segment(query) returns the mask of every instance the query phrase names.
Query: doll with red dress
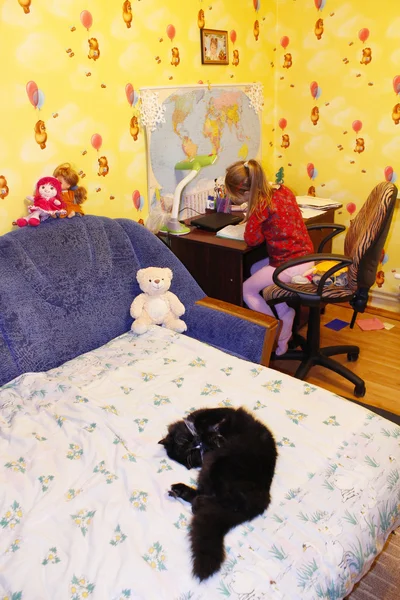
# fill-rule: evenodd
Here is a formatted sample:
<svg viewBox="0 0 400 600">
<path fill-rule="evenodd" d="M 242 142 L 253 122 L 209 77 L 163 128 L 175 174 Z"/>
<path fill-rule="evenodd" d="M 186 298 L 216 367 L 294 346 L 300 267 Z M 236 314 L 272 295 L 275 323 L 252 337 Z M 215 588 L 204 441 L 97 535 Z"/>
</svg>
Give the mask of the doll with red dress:
<svg viewBox="0 0 400 600">
<path fill-rule="evenodd" d="M 79 179 L 79 175 L 72 167 L 70 163 L 63 163 L 54 170 L 53 176 L 56 177 L 61 184 L 62 191 L 62 195 L 66 208 L 67 213 L 63 216 L 70 218 L 76 216 L 85 216 L 81 206 L 81 204 L 87 199 L 87 190 L 82 186 L 78 186 Z"/>
<path fill-rule="evenodd" d="M 37 226 L 43 221 L 51 217 L 55 217 L 65 215 L 66 211 L 62 196 L 61 185 L 59 181 L 53 177 L 42 177 L 37 183 L 34 196 L 27 197 L 32 203 L 28 208 L 28 215 L 19 219 L 14 223 L 20 227 L 28 226 Z"/>
</svg>

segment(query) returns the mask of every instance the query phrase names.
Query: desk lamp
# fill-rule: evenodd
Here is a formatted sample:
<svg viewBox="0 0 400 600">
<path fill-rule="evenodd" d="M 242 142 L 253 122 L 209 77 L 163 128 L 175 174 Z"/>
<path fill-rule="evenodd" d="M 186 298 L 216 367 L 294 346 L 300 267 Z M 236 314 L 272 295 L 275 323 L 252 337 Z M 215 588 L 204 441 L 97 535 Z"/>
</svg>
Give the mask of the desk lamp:
<svg viewBox="0 0 400 600">
<path fill-rule="evenodd" d="M 190 170 L 190 172 L 180 181 L 175 190 L 174 194 L 171 217 L 168 220 L 164 227 L 161 228 L 161 231 L 167 232 L 173 235 L 183 235 L 189 233 L 190 229 L 185 225 L 179 222 L 178 215 L 181 202 L 181 195 L 184 188 L 187 184 L 195 178 L 202 168 L 213 164 L 217 158 L 217 154 L 210 154 L 208 155 L 199 155 L 189 159 L 178 162 L 175 166 L 175 170 Z"/>
</svg>

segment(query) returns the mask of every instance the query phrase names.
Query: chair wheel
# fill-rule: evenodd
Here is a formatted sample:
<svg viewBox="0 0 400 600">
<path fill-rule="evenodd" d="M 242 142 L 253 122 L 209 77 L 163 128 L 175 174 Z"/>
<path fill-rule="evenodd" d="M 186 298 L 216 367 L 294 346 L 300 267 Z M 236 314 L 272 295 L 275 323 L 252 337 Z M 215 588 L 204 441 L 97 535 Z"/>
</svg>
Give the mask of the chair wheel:
<svg viewBox="0 0 400 600">
<path fill-rule="evenodd" d="M 358 360 L 359 355 L 358 351 L 357 353 L 349 353 L 347 354 L 347 358 L 349 362 L 354 362 Z"/>
<path fill-rule="evenodd" d="M 354 389 L 354 395 L 357 397 L 364 397 L 366 393 L 366 388 L 364 383 L 361 384 L 357 385 L 356 385 Z"/>
</svg>

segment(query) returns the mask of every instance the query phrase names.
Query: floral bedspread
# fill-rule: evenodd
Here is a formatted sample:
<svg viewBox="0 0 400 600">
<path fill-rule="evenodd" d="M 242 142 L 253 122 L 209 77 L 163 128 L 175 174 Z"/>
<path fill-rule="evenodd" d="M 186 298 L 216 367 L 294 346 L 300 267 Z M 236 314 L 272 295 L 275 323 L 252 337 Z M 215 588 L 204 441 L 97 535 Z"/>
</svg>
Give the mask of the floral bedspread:
<svg viewBox="0 0 400 600">
<path fill-rule="evenodd" d="M 128 333 L 102 347 L 47 373 L 26 374 L 0 389 L 0 596 L 15 600 L 147 600 L 342 599 L 372 564 L 390 532 L 400 525 L 400 427 L 329 392 L 269 369 L 233 357 L 185 336 L 157 327 L 141 337 Z M 166 495 L 172 482 L 195 484 L 197 474 L 170 460 L 157 442 L 165 434 L 168 424 L 199 407 L 245 406 L 270 427 L 277 441 L 279 456 L 272 489 L 272 503 L 264 515 L 229 532 L 225 539 L 227 557 L 220 571 L 202 585 L 192 578 L 188 533 L 191 517 L 190 506 Z"/>
</svg>

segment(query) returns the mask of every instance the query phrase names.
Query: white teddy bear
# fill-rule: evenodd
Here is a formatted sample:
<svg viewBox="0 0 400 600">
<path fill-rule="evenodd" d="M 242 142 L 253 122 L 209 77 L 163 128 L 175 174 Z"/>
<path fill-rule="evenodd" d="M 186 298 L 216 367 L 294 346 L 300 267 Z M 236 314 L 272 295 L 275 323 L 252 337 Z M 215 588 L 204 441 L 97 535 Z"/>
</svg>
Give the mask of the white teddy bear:
<svg viewBox="0 0 400 600">
<path fill-rule="evenodd" d="M 134 319 L 131 328 L 135 334 L 142 334 L 146 332 L 152 324 L 162 325 L 170 329 L 182 333 L 188 329 L 184 321 L 178 318 L 185 313 L 185 308 L 175 294 L 169 291 L 173 275 L 172 271 L 168 268 L 148 267 L 137 272 L 137 278 L 140 288 L 143 292 L 136 297 L 131 304 L 130 313 Z"/>
</svg>

